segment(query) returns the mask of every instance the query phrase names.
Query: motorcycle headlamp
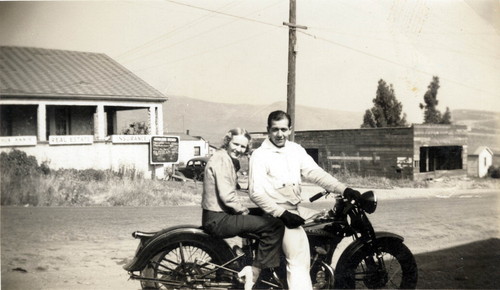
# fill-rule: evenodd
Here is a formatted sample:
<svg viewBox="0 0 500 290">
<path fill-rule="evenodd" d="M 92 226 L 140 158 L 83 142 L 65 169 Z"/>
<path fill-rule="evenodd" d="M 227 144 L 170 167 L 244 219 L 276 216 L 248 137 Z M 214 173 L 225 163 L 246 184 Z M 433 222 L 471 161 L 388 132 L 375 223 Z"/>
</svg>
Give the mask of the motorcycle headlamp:
<svg viewBox="0 0 500 290">
<path fill-rule="evenodd" d="M 367 213 L 369 214 L 373 213 L 376 209 L 377 205 L 377 200 L 376 196 L 373 191 L 368 191 L 363 193 L 359 199 L 359 203 L 361 208 Z"/>
</svg>

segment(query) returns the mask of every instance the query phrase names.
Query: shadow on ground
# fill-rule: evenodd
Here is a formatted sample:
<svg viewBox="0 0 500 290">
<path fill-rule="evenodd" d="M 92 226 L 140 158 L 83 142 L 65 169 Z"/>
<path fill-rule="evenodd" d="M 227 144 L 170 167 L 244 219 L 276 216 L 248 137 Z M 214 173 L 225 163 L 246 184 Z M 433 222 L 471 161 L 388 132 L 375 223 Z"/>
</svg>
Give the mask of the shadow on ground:
<svg viewBox="0 0 500 290">
<path fill-rule="evenodd" d="M 442 250 L 415 255 L 416 260 L 419 268 L 419 279 L 417 288 L 436 289 L 500 289 L 500 239 L 493 238 L 485 240 Z"/>
</svg>

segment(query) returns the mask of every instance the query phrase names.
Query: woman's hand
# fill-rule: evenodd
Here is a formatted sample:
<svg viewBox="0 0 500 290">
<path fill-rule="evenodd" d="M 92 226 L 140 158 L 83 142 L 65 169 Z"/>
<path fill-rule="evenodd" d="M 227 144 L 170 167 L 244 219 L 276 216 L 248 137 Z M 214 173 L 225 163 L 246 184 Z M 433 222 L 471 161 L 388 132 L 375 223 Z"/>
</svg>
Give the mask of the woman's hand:
<svg viewBox="0 0 500 290">
<path fill-rule="evenodd" d="M 243 215 L 248 215 L 250 212 L 248 208 L 246 208 L 240 213 Z"/>
</svg>

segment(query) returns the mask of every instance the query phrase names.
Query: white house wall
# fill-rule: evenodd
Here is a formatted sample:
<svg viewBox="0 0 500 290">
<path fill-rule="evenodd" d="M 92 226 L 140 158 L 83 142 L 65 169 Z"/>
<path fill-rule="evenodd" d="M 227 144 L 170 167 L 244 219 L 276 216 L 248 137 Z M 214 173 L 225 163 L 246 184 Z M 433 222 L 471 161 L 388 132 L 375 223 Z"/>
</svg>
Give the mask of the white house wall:
<svg viewBox="0 0 500 290">
<path fill-rule="evenodd" d="M 113 144 L 109 142 L 100 142 L 89 145 L 59 145 L 39 144 L 36 146 L 23 146 L 14 148 L 25 152 L 29 155 L 35 156 L 39 164 L 46 161 L 51 169 L 67 168 L 82 169 L 92 169 L 103 170 L 110 169 L 117 171 L 121 168 L 133 169 L 144 174 L 146 178 L 150 178 L 154 169 L 157 177 L 161 178 L 163 165 L 154 167 L 149 164 L 149 143 L 129 144 Z M 0 152 L 9 152 L 13 148 L 6 147 L 1 147 Z"/>
<path fill-rule="evenodd" d="M 191 159 L 195 157 L 202 157 L 209 156 L 209 145 L 207 141 L 203 140 L 181 140 L 179 146 L 179 164 L 185 164 Z M 196 146 L 200 146 L 200 154 L 201 155 L 197 156 L 194 155 Z"/>
<path fill-rule="evenodd" d="M 488 169 L 492 164 L 492 155 L 486 150 L 482 150 L 480 154 L 479 153 L 478 166 L 478 171 L 479 177 L 483 177 L 487 175 L 488 171 Z"/>
<path fill-rule="evenodd" d="M 474 156 L 470 155 L 472 156 L 468 156 L 468 162 L 467 173 L 469 176 L 478 177 L 479 177 L 479 171 L 478 156 Z"/>
</svg>

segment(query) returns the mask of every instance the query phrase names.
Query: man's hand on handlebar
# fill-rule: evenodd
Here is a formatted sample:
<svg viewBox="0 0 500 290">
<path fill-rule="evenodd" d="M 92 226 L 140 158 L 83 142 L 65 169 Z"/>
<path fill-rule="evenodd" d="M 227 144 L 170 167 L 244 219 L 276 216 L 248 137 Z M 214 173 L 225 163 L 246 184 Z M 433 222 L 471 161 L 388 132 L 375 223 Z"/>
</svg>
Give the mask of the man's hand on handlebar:
<svg viewBox="0 0 500 290">
<path fill-rule="evenodd" d="M 298 215 L 285 210 L 281 216 L 278 218 L 282 220 L 286 227 L 293 229 L 298 227 L 304 224 L 305 222 L 305 220 L 301 217 Z"/>
<path fill-rule="evenodd" d="M 361 197 L 361 193 L 358 191 L 351 188 L 346 188 L 343 193 L 344 198 L 349 199 L 347 200 L 352 200 L 356 201 Z"/>
</svg>

